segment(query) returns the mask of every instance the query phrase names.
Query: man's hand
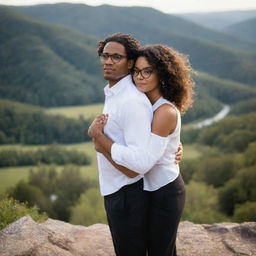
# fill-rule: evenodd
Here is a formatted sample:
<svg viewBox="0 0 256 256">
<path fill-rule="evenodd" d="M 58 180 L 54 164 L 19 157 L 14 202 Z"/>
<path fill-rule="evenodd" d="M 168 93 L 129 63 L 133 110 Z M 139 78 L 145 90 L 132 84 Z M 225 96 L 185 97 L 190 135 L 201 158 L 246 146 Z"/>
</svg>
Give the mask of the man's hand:
<svg viewBox="0 0 256 256">
<path fill-rule="evenodd" d="M 97 116 L 90 126 L 88 130 L 88 135 L 93 138 L 97 138 L 99 136 L 103 134 L 103 129 L 105 125 L 107 122 L 108 115 L 102 114 L 98 116 Z"/>
<path fill-rule="evenodd" d="M 175 163 L 178 164 L 180 163 L 183 157 L 183 148 L 182 143 L 180 143 L 177 150 L 175 159 Z"/>
<path fill-rule="evenodd" d="M 101 144 L 97 141 L 98 140 L 93 138 L 94 147 L 97 152 L 103 153 L 104 149 L 101 145 Z"/>
</svg>

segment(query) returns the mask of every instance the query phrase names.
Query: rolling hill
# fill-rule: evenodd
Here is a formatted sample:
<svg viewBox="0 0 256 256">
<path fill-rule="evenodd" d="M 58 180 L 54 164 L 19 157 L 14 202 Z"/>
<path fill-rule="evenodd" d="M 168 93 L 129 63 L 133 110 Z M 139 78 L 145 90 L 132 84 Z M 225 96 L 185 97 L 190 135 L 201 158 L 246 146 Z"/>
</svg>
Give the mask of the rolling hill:
<svg viewBox="0 0 256 256">
<path fill-rule="evenodd" d="M 244 38 L 252 42 L 256 42 L 256 16 L 255 18 L 249 19 L 245 21 L 234 24 L 225 29 L 225 31 L 231 35 L 241 38 Z"/>
<path fill-rule="evenodd" d="M 88 36 L 59 25 L 48 24 L 26 16 L 19 14 L 7 8 L 0 8 L 0 27 L 3 35 L 0 39 L 0 55 L 1 59 L 0 80 L 0 97 L 30 104 L 48 107 L 76 105 L 86 105 L 97 102 L 102 102 L 104 97 L 102 87 L 105 82 L 102 80 L 96 55 L 96 50 L 97 38 L 92 36 Z M 205 73 L 198 72 L 195 77 L 197 88 L 198 102 L 193 110 L 186 115 L 187 120 L 202 118 L 215 114 L 221 107 L 221 103 L 232 104 L 245 99 L 256 97 L 255 89 L 247 85 L 228 80 L 224 80 Z M 228 53 L 233 51 L 235 57 L 237 52 L 233 50 L 225 51 L 225 48 L 217 48 L 223 50 L 222 58 L 230 65 L 234 67 L 235 62 Z M 214 48 L 209 47 L 209 44 L 204 44 L 204 50 L 201 46 L 196 56 L 205 51 L 211 52 Z M 244 59 L 240 60 L 241 55 L 237 54 L 237 59 L 237 68 L 244 69 L 238 63 L 246 62 Z M 213 68 L 209 63 L 209 69 Z"/>
<path fill-rule="evenodd" d="M 221 31 L 226 29 L 228 27 L 236 23 L 242 22 L 246 20 L 251 18 L 256 17 L 256 10 L 245 10 L 243 11 L 231 11 L 215 12 L 185 13 L 177 14 L 177 16 L 193 22 L 199 25 Z"/>
<path fill-rule="evenodd" d="M 117 7 L 105 5 L 97 7 L 92 7 L 79 4 L 55 4 L 51 5 L 43 5 L 27 7 L 15 7 L 16 10 L 41 19 L 45 21 L 64 25 L 77 30 L 87 35 L 90 34 L 102 38 L 109 34 L 116 32 L 120 32 L 131 33 L 143 43 L 160 43 L 169 45 L 186 54 L 189 55 L 192 66 L 196 69 L 219 77 L 253 85 L 256 85 L 256 74 L 254 70 L 256 62 L 255 58 L 256 54 L 255 48 L 255 43 L 249 43 L 227 35 L 203 28 L 177 17 L 171 15 L 165 14 L 150 8 L 138 7 Z"/>
<path fill-rule="evenodd" d="M 151 33 L 157 30 L 169 34 L 176 34 L 208 41 L 237 49 L 250 50 L 256 50 L 256 43 L 249 43 L 235 37 L 219 32 L 199 26 L 193 23 L 175 16 L 166 14 L 154 9 L 145 7 L 120 7 L 105 5 L 95 7 L 82 4 L 64 4 L 56 4 L 32 6 L 15 7 L 15 10 L 38 19 L 53 23 L 64 25 L 77 30 L 86 34 L 92 34 L 101 37 L 119 31 L 128 30 L 133 34 L 139 30 L 141 34 L 141 41 L 144 43 L 151 43 L 152 39 L 147 33 Z"/>
<path fill-rule="evenodd" d="M 85 36 L 64 27 L 53 25 L 48 25 L 38 21 L 16 13 L 6 8 L 0 8 L 0 28 L 1 32 L 0 43 L 0 94 L 2 98 L 6 98 L 41 106 L 53 106 L 70 105 L 90 103 L 102 101 L 103 97 L 102 92 L 102 79 L 98 76 L 99 72 L 98 62 L 95 55 L 96 47 L 96 39 L 90 36 Z"/>
</svg>

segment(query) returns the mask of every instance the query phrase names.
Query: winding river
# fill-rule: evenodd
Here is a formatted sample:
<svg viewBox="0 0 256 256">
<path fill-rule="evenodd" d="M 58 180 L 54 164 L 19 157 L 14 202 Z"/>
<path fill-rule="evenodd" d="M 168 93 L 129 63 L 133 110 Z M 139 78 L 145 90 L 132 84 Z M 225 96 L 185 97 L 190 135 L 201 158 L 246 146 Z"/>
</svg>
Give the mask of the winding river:
<svg viewBox="0 0 256 256">
<path fill-rule="evenodd" d="M 212 124 L 215 122 L 216 122 L 224 118 L 230 111 L 230 106 L 228 105 L 224 105 L 221 111 L 214 116 L 210 118 L 206 119 L 203 121 L 196 123 L 194 127 L 196 128 L 200 128 L 211 125 Z"/>
</svg>

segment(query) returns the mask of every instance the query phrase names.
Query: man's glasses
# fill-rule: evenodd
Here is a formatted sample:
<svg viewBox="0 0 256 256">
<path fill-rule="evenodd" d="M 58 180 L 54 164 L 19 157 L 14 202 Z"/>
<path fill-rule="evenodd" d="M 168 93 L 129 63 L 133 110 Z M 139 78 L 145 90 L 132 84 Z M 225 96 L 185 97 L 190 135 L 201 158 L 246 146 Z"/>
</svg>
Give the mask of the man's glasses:
<svg viewBox="0 0 256 256">
<path fill-rule="evenodd" d="M 139 73 L 142 77 L 142 78 L 146 79 L 149 78 L 154 71 L 152 68 L 147 68 L 139 70 L 140 69 L 134 68 L 132 71 L 132 76 L 134 77 L 138 77 Z"/>
<path fill-rule="evenodd" d="M 104 53 L 100 53 L 99 55 L 101 63 L 102 62 L 106 62 L 108 59 L 109 58 L 111 59 L 113 63 L 117 63 L 121 61 L 121 59 L 126 58 L 128 57 L 123 55 L 117 54 L 112 54 Z"/>
</svg>

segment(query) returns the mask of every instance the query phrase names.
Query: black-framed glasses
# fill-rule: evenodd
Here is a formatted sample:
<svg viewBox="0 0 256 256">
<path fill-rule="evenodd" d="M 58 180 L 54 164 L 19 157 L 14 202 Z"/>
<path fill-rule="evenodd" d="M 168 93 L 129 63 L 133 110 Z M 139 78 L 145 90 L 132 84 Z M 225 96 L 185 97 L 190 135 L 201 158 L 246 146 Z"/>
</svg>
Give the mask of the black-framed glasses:
<svg viewBox="0 0 256 256">
<path fill-rule="evenodd" d="M 153 72 L 154 74 L 154 70 L 151 68 L 145 68 L 140 70 L 136 68 L 135 67 L 132 71 L 132 76 L 134 77 L 138 77 L 139 73 L 142 77 L 142 78 L 146 79 L 150 77 Z"/>
<path fill-rule="evenodd" d="M 113 63 L 117 63 L 121 61 L 121 59 L 126 58 L 128 57 L 123 55 L 118 54 L 114 53 L 116 54 L 101 53 L 100 55 L 99 53 L 100 61 L 103 62 L 104 62 L 108 60 L 109 57 L 111 59 Z"/>
</svg>

